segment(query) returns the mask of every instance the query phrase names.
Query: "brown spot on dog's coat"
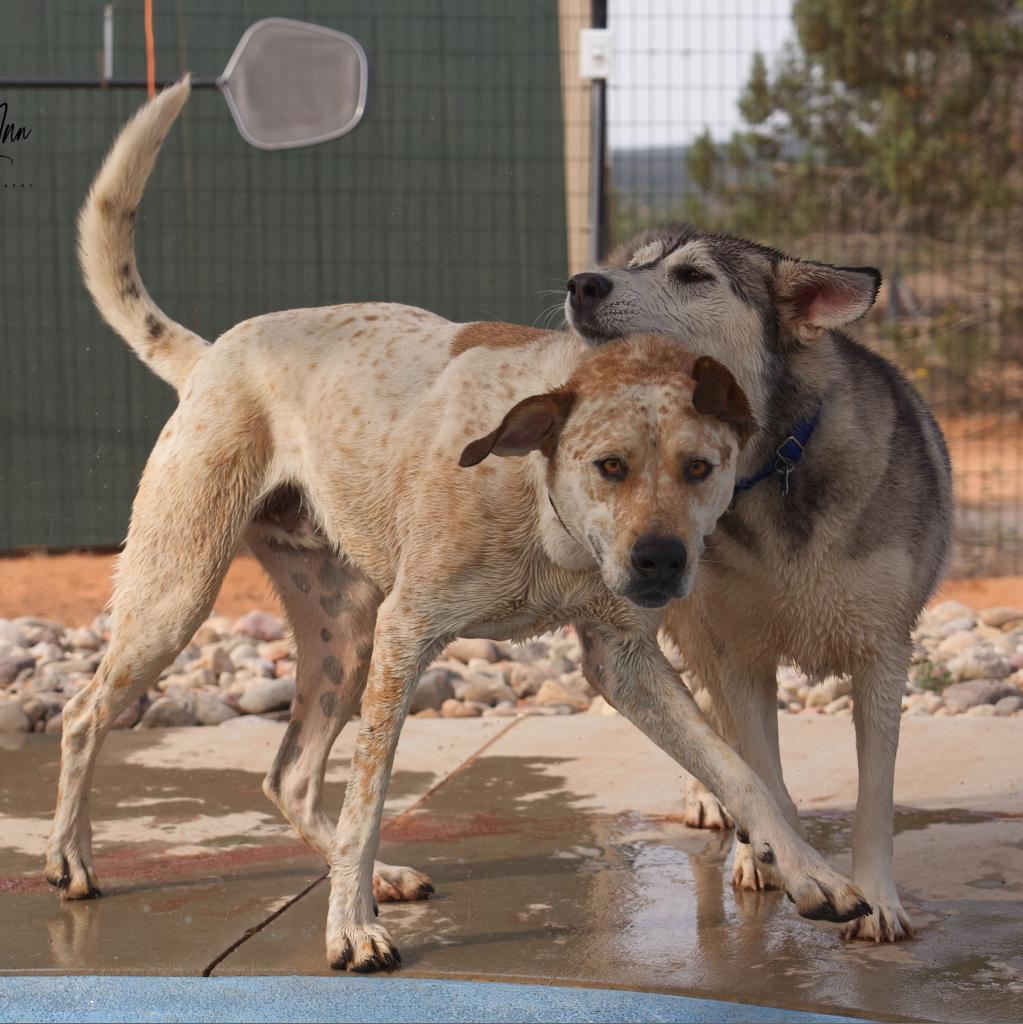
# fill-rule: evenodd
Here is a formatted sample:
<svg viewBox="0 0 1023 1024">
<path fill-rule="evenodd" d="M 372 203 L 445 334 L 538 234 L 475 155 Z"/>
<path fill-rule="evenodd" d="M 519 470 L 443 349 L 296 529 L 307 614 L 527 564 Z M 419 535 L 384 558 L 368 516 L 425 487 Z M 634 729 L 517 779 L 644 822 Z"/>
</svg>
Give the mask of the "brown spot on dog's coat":
<svg viewBox="0 0 1023 1024">
<path fill-rule="evenodd" d="M 325 560 L 321 566 L 320 570 L 317 577 L 320 583 L 331 588 L 338 592 L 344 585 L 346 581 L 345 572 L 339 563 L 331 560 Z"/>
<path fill-rule="evenodd" d="M 157 339 L 166 331 L 166 325 L 157 317 L 151 313 L 147 313 L 145 319 L 145 324 L 148 335 L 151 339 Z"/>
<path fill-rule="evenodd" d="M 499 322 L 479 322 L 466 325 L 456 333 L 449 350 L 452 359 L 474 348 L 502 349 L 524 346 L 542 337 L 553 336 L 556 332 L 530 327 Z"/>
<path fill-rule="evenodd" d="M 342 669 L 339 661 L 335 655 L 329 655 L 323 659 L 322 665 L 324 673 L 327 677 L 335 686 L 340 685 L 343 677 Z"/>
</svg>

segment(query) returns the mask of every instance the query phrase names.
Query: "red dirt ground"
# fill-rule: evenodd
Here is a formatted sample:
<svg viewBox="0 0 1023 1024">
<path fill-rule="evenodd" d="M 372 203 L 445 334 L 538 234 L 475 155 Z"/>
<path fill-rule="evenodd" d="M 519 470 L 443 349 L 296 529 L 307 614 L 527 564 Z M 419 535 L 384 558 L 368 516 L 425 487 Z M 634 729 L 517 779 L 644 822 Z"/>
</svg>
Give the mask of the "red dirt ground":
<svg viewBox="0 0 1023 1024">
<path fill-rule="evenodd" d="M 70 553 L 57 555 L 35 554 L 0 559 L 0 619 L 28 615 L 52 619 L 67 625 L 88 624 L 108 601 L 115 554 Z M 234 617 L 256 608 L 280 613 L 279 605 L 267 578 L 253 557 L 240 554 L 233 562 L 215 606 L 217 613 Z M 957 599 L 977 609 L 1002 605 L 1023 606 L 1023 576 L 947 581 L 935 600 Z"/>
</svg>

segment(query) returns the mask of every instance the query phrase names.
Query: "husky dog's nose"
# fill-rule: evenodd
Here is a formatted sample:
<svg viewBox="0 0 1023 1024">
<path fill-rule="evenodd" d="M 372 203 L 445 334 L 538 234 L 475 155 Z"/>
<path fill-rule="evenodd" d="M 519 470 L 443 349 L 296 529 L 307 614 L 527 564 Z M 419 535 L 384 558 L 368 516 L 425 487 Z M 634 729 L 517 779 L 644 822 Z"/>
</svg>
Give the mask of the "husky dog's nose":
<svg viewBox="0 0 1023 1024">
<path fill-rule="evenodd" d="M 567 281 L 567 287 L 570 297 L 570 302 L 573 308 L 584 310 L 596 305 L 612 291 L 613 283 L 609 278 L 597 273 L 587 272 L 575 275 Z"/>
<path fill-rule="evenodd" d="M 687 549 L 678 537 L 665 535 L 647 534 L 639 538 L 633 546 L 630 557 L 631 564 L 637 576 L 646 584 L 656 587 L 669 587 L 676 583 L 687 565 Z"/>
</svg>

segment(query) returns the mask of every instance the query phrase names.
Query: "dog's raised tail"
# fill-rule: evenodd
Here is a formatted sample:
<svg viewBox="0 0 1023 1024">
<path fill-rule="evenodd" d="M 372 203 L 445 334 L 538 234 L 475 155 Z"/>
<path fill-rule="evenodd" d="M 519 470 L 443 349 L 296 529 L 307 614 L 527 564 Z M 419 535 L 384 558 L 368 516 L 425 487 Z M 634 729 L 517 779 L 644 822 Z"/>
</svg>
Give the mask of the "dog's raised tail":
<svg viewBox="0 0 1023 1024">
<path fill-rule="evenodd" d="M 190 78 L 186 76 L 142 107 L 121 131 L 93 183 L 78 219 L 78 252 L 86 286 L 105 321 L 126 340 L 149 368 L 180 391 L 209 343 L 162 312 L 145 289 L 137 269 L 134 248 L 134 229 L 136 212 L 163 141 L 190 95 Z"/>
</svg>

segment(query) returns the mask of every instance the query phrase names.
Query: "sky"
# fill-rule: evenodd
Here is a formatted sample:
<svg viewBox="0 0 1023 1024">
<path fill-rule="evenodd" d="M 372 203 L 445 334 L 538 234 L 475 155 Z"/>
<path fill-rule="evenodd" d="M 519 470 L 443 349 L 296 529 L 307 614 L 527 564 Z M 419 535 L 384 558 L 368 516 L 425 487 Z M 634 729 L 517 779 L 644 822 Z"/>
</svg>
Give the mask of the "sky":
<svg viewBox="0 0 1023 1024">
<path fill-rule="evenodd" d="M 608 91 L 609 146 L 614 149 L 686 144 L 708 127 L 716 138 L 726 138 L 742 123 L 736 106 L 756 51 L 762 51 L 769 60 L 793 34 L 790 16 L 792 0 L 610 0 L 608 25 L 613 34 L 614 63 Z"/>
</svg>

